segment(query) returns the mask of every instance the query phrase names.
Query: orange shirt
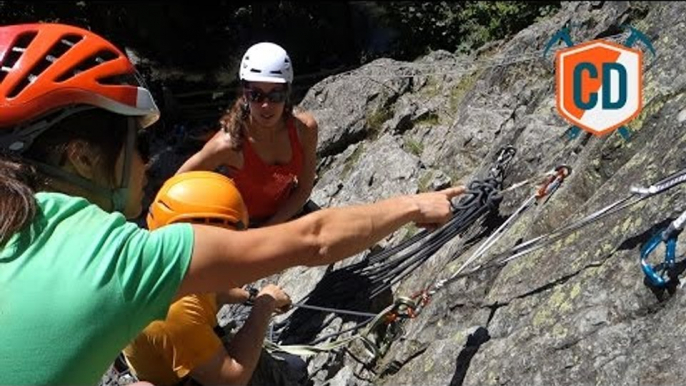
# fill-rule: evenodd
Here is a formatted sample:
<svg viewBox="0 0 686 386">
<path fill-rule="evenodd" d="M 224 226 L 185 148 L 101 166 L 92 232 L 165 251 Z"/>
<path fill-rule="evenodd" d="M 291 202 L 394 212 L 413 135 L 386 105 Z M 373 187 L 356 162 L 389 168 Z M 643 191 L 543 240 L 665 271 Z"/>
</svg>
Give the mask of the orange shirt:
<svg viewBox="0 0 686 386">
<path fill-rule="evenodd" d="M 222 342 L 213 330 L 217 325 L 216 315 L 218 311 L 215 294 L 188 295 L 172 304 L 164 321 L 158 320 L 147 326 L 123 351 L 126 360 L 133 373 L 141 380 L 150 382 L 157 386 L 164 386 L 177 384 L 196 367 L 208 361 L 217 351 L 222 346 Z"/>
<path fill-rule="evenodd" d="M 244 166 L 241 170 L 231 169 L 231 176 L 245 201 L 251 220 L 262 221 L 274 215 L 278 210 L 285 200 L 289 198 L 291 192 L 297 185 L 297 178 L 303 167 L 303 150 L 298 135 L 294 119 L 289 119 L 287 123 L 290 144 L 292 152 L 292 159 L 285 165 L 267 165 L 254 150 L 247 139 L 243 146 Z"/>
</svg>

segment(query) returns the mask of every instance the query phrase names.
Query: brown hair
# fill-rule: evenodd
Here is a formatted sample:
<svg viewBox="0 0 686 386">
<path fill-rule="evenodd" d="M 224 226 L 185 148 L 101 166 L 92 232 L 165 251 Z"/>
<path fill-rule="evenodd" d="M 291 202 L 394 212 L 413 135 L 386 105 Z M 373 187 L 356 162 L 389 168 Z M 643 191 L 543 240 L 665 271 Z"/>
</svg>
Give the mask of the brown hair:
<svg viewBox="0 0 686 386">
<path fill-rule="evenodd" d="M 115 186 L 115 167 L 117 159 L 125 142 L 128 125 L 128 117 L 100 109 L 92 109 L 72 115 L 57 123 L 38 138 L 25 154 L 27 158 L 60 167 L 66 164 L 69 144 L 74 141 L 81 141 L 86 142 L 97 157 L 95 166 L 99 173 L 107 176 L 111 185 Z"/>
<path fill-rule="evenodd" d="M 4 245 L 7 240 L 17 231 L 27 225 L 36 214 L 37 206 L 33 195 L 39 187 L 39 180 L 34 168 L 9 157 L 0 157 L 0 246 Z"/>
<path fill-rule="evenodd" d="M 98 156 L 96 169 L 107 175 L 109 180 L 114 183 L 116 161 L 124 144 L 127 128 L 127 117 L 98 109 L 94 109 L 72 115 L 57 123 L 37 138 L 23 156 L 36 161 L 56 166 L 63 166 L 66 162 L 69 143 L 75 140 L 83 140 Z M 37 207 L 34 194 L 44 186 L 45 179 L 38 175 L 34 167 L 28 165 L 15 157 L 5 155 L 0 158 L 0 245 L 4 244 L 11 236 L 29 224 L 36 214 Z"/>
<path fill-rule="evenodd" d="M 243 82 L 239 89 L 239 94 L 236 100 L 232 106 L 228 108 L 219 120 L 221 130 L 228 134 L 231 141 L 231 149 L 238 150 L 242 148 L 245 138 L 246 122 L 250 113 L 249 104 L 243 95 L 243 89 L 247 86 L 248 82 Z M 293 116 L 293 106 L 289 96 L 286 100 L 282 119 L 287 120 Z M 290 94 L 290 86 L 287 84 L 288 91 Z"/>
</svg>

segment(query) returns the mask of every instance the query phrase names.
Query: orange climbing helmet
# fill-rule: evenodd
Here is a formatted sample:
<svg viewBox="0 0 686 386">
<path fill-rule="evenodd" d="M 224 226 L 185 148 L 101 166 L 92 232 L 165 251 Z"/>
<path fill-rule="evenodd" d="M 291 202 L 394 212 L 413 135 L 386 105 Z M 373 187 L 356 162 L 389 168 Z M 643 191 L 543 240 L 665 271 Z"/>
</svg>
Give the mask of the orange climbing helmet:
<svg viewBox="0 0 686 386">
<path fill-rule="evenodd" d="M 0 141 L 0 145 L 11 150 L 21 150 L 50 125 L 31 123 L 39 118 L 57 111 L 73 110 L 76 106 L 87 106 L 100 108 L 122 115 L 139 117 L 141 127 L 147 127 L 159 119 L 159 110 L 150 92 L 126 55 L 107 40 L 87 30 L 69 25 L 49 23 L 35 23 L 0 27 L 0 134 L 14 137 L 11 141 L 6 138 Z M 18 126 L 25 126 L 29 124 L 33 126 L 24 130 L 14 130 Z"/>
<path fill-rule="evenodd" d="M 237 229 L 245 229 L 248 224 L 248 212 L 240 193 L 231 179 L 219 173 L 206 171 L 191 171 L 175 175 L 165 182 L 152 203 L 148 211 L 147 222 L 150 231 L 166 225 L 179 222 L 188 222 L 222 226 Z"/>
</svg>

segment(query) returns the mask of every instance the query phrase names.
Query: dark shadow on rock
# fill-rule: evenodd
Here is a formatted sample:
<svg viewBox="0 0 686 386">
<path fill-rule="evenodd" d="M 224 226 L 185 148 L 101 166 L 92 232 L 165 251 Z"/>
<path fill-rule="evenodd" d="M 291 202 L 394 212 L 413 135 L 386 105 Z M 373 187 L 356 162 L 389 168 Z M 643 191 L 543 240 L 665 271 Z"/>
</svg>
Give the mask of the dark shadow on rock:
<svg viewBox="0 0 686 386">
<path fill-rule="evenodd" d="M 667 281 L 665 286 L 660 286 L 656 285 L 643 274 L 643 284 L 651 291 L 658 301 L 662 302 L 668 299 L 675 294 L 680 285 L 680 281 L 679 277 L 686 269 L 686 262 L 682 257 L 677 257 L 673 267 L 666 269 L 666 279 Z M 638 253 L 636 257 L 637 265 L 640 265 L 640 254 L 647 242 L 651 240 L 656 235 L 665 230 L 675 218 L 667 218 L 655 224 L 643 232 L 627 239 L 619 246 L 618 250 L 633 250 L 638 248 Z M 664 255 L 657 256 L 652 260 L 661 262 L 653 267 L 656 272 L 661 272 L 662 268 L 660 264 L 664 263 Z"/>
<path fill-rule="evenodd" d="M 372 298 L 371 293 L 373 288 L 371 279 L 357 273 L 345 270 L 328 271 L 310 293 L 305 304 L 309 305 L 353 311 L 372 313 L 377 313 L 381 311 L 393 302 L 392 292 L 388 290 Z M 280 338 L 284 344 L 303 344 L 312 342 L 321 331 L 328 313 L 304 308 L 298 308 L 280 326 L 276 326 L 277 330 L 281 328 Z M 349 321 L 362 322 L 368 319 L 368 317 L 343 314 L 338 314 L 344 323 Z"/>
<path fill-rule="evenodd" d="M 456 360 L 456 370 L 449 384 L 451 386 L 461 386 L 463 383 L 470 365 L 471 360 L 478 351 L 481 345 L 490 340 L 490 336 L 487 329 L 479 326 L 468 338 L 464 349 L 461 351 Z"/>
<path fill-rule="evenodd" d="M 479 230 L 475 234 L 464 241 L 464 245 L 467 247 L 479 242 L 483 239 L 488 237 L 510 217 L 508 216 L 499 215 L 498 210 L 492 210 L 486 213 L 483 223 Z"/>
<path fill-rule="evenodd" d="M 328 271 L 308 296 L 305 304 L 323 307 L 372 313 L 380 312 L 394 302 L 393 295 L 389 287 L 399 277 L 388 275 L 396 268 L 398 275 L 404 276 L 418 270 L 425 261 L 431 258 L 433 254 L 423 256 L 415 262 L 402 268 L 406 262 L 417 257 L 422 248 L 401 250 L 402 257 L 391 256 L 375 261 L 376 253 L 372 253 L 365 259 L 357 263 L 335 271 Z M 278 332 L 279 340 L 285 344 L 300 344 L 311 343 L 323 328 L 327 313 L 298 307 L 288 319 L 275 326 Z M 493 207 L 471 221 L 469 225 L 459 232 L 465 239 L 465 245 L 472 245 L 487 237 L 507 220 L 508 216 L 502 216 L 497 209 L 501 200 L 494 197 Z M 369 317 L 339 314 L 344 323 L 350 321 L 363 322 Z M 480 216 L 483 221 L 479 227 L 472 226 Z M 371 297 L 377 291 L 381 291 L 378 295 Z M 408 255 L 405 251 L 413 251 Z"/>
<path fill-rule="evenodd" d="M 618 250 L 631 250 L 635 249 L 639 244 L 641 246 L 647 242 L 653 235 L 665 229 L 675 218 L 669 218 L 655 224 L 645 231 L 640 233 L 625 240 L 619 246 Z"/>
<path fill-rule="evenodd" d="M 644 275 L 643 283 L 653 294 L 659 302 L 665 301 L 672 297 L 677 291 L 681 284 L 680 277 L 686 269 L 686 261 L 685 256 L 676 257 L 674 266 L 666 271 L 667 277 L 666 285 L 661 287 L 654 284 Z"/>
</svg>

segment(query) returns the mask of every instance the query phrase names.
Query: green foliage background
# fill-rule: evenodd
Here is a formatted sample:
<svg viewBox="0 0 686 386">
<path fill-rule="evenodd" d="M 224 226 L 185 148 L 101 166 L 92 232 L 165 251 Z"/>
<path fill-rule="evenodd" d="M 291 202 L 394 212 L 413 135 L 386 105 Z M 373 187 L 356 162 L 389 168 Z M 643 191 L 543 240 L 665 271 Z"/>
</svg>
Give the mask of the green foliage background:
<svg viewBox="0 0 686 386">
<path fill-rule="evenodd" d="M 163 64 L 195 71 L 207 71 L 236 65 L 245 49 L 256 42 L 266 40 L 273 41 L 286 47 L 293 59 L 296 75 L 341 67 L 357 66 L 379 57 L 389 57 L 400 60 L 411 60 L 432 50 L 469 51 L 491 41 L 509 36 L 560 8 L 559 2 L 496 1 L 492 2 L 413 2 L 409 1 L 379 2 L 362 1 L 305 3 L 285 1 L 247 2 L 235 1 L 193 2 L 35 1 L 0 1 L 0 24 L 46 21 L 69 23 L 88 28 L 109 38 L 119 45 L 133 48 L 143 56 Z"/>
</svg>

